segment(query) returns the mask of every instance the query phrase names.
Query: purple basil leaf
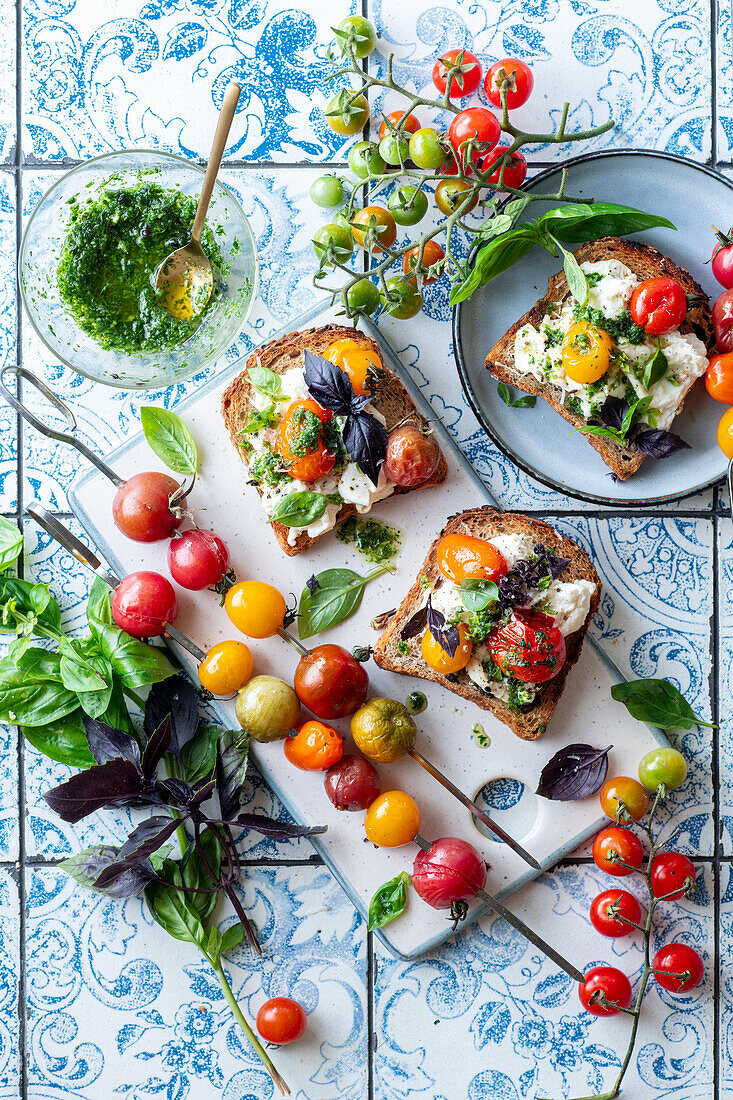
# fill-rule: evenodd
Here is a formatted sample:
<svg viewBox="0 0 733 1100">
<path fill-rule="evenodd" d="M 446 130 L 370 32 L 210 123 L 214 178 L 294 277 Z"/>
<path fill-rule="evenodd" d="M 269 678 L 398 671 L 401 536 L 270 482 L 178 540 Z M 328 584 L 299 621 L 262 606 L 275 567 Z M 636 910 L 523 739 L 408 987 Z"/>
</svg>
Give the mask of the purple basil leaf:
<svg viewBox="0 0 733 1100">
<path fill-rule="evenodd" d="M 199 725 L 198 698 L 195 690 L 191 684 L 181 676 L 173 676 L 152 686 L 146 702 L 144 725 L 146 736 L 150 739 L 159 728 L 166 715 L 172 715 L 172 735 L 170 751 L 179 756 L 181 751 L 194 735 Z"/>
<path fill-rule="evenodd" d="M 200 785 L 192 797 L 189 804 L 193 807 L 198 806 L 209 799 L 212 795 L 216 786 L 216 780 L 211 779 Z"/>
<path fill-rule="evenodd" d="M 624 418 L 629 408 L 628 403 L 623 398 L 612 396 L 607 396 L 603 404 L 598 411 L 598 417 L 604 425 L 613 428 L 617 430 L 621 430 Z"/>
<path fill-rule="evenodd" d="M 351 411 L 355 396 L 352 384 L 346 372 L 324 358 L 306 350 L 304 354 L 305 367 L 304 372 L 306 385 L 311 395 L 317 402 L 337 415 L 346 415 Z"/>
<path fill-rule="evenodd" d="M 633 442 L 645 455 L 658 459 L 667 457 L 683 449 L 689 449 L 690 445 L 679 436 L 671 432 L 659 429 L 646 429 L 637 431 L 633 438 Z"/>
<path fill-rule="evenodd" d="M 321 834 L 327 831 L 327 826 L 308 827 L 275 820 L 261 815 L 248 813 L 240 813 L 236 819 L 236 824 L 258 832 L 262 835 L 274 839 L 288 839 Z"/>
<path fill-rule="evenodd" d="M 576 743 L 559 750 L 549 761 L 542 770 L 536 793 L 541 796 L 552 800 L 571 801 L 588 797 L 598 791 L 605 781 L 608 770 L 608 754 L 613 746 L 600 750 L 586 744 Z"/>
<path fill-rule="evenodd" d="M 244 804 L 244 784 L 247 771 L 249 742 L 246 734 L 242 731 L 228 730 L 220 735 L 217 752 L 217 782 L 222 818 L 226 820 L 233 820 L 242 809 Z"/>
<path fill-rule="evenodd" d="M 405 624 L 400 633 L 401 640 L 408 640 L 422 633 L 425 629 L 427 625 L 427 607 L 423 607 L 416 611 Z"/>
<path fill-rule="evenodd" d="M 128 760 L 137 766 L 140 766 L 140 748 L 135 738 L 96 719 L 83 714 L 83 722 L 90 751 L 99 765 L 113 759 L 120 758 Z"/>
<path fill-rule="evenodd" d="M 191 785 L 177 777 L 171 777 L 162 780 L 158 783 L 158 787 L 170 795 L 175 802 L 182 806 L 186 806 L 194 796 L 195 792 Z"/>
<path fill-rule="evenodd" d="M 161 816 L 153 816 L 136 827 L 119 850 L 116 859 L 101 871 L 94 883 L 95 889 L 103 889 L 109 886 L 124 873 L 143 863 L 171 837 L 180 823 L 179 819 Z"/>
<path fill-rule="evenodd" d="M 314 573 L 305 582 L 306 586 L 312 595 L 319 587 L 319 583 L 317 578 Z"/>
<path fill-rule="evenodd" d="M 376 486 L 378 481 L 380 468 L 385 458 L 388 434 L 386 427 L 372 415 L 361 410 L 348 416 L 342 430 L 342 436 L 345 449 L 353 461 L 372 482 Z"/>
<path fill-rule="evenodd" d="M 431 596 L 428 596 L 426 607 L 427 615 L 427 625 L 433 637 L 451 658 L 455 655 L 460 639 L 460 635 L 457 626 L 449 626 L 446 630 L 446 622 L 444 614 L 432 607 Z"/>
<path fill-rule="evenodd" d="M 141 763 L 142 773 L 147 778 L 151 778 L 160 761 L 171 745 L 172 739 L 172 717 L 169 711 L 163 719 L 160 725 L 153 733 L 144 750 Z"/>
<path fill-rule="evenodd" d="M 134 799 L 143 793 L 143 778 L 133 762 L 120 759 L 114 759 L 103 764 L 95 765 L 73 776 L 64 783 L 45 793 L 43 797 L 51 808 L 65 821 L 73 824 L 99 809 Z"/>
<path fill-rule="evenodd" d="M 536 589 L 541 581 L 548 576 L 553 579 L 557 579 L 569 563 L 569 559 L 560 557 L 542 543 L 537 543 L 534 548 L 534 561 L 521 560 L 516 563 L 511 572 L 499 578 L 498 585 L 500 604 L 504 610 L 511 610 L 518 606 L 525 606 L 529 599 L 531 590 Z"/>
<path fill-rule="evenodd" d="M 117 860 L 120 849 L 110 846 L 92 846 L 61 862 L 59 866 L 80 885 L 93 890 L 99 890 L 95 883 L 100 874 Z M 122 899 L 142 894 L 145 888 L 156 876 L 149 860 L 142 863 L 122 873 L 109 885 L 100 891 L 111 898 Z"/>
</svg>

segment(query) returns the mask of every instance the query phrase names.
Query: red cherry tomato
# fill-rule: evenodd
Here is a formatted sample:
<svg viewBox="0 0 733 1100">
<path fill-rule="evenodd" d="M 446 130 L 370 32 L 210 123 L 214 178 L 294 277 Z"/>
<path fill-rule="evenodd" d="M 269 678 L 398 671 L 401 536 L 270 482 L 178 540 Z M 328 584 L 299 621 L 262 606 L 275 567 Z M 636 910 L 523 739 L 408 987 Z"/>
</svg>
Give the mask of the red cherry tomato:
<svg viewBox="0 0 733 1100">
<path fill-rule="evenodd" d="M 711 397 L 727 405 L 733 405 L 733 352 L 727 352 L 722 354 L 715 355 L 710 358 L 705 377 L 706 388 Z"/>
<path fill-rule="evenodd" d="M 441 460 L 441 452 L 435 437 L 422 431 L 416 424 L 407 422 L 395 428 L 390 432 L 387 440 L 386 455 L 383 465 L 385 476 L 400 487 L 411 488 L 424 484 L 435 472 Z"/>
<path fill-rule="evenodd" d="M 501 94 L 502 82 L 507 78 L 506 93 L 506 99 L 507 107 L 511 110 L 522 106 L 530 98 L 534 85 L 533 74 L 528 66 L 520 60 L 512 58 L 506 58 L 494 62 L 487 72 L 484 81 L 484 89 L 488 99 L 496 107 L 502 107 Z"/>
<path fill-rule="evenodd" d="M 682 943 L 672 943 L 658 950 L 652 961 L 652 967 L 657 983 L 663 988 L 671 992 L 680 994 L 688 992 L 700 985 L 704 974 L 704 966 L 702 958 L 692 947 Z"/>
<path fill-rule="evenodd" d="M 469 901 L 475 897 L 480 889 L 484 888 L 487 877 L 487 866 L 480 854 L 471 844 L 459 838 L 446 837 L 434 841 L 427 851 L 420 851 L 414 860 L 412 882 L 417 893 L 426 903 L 436 909 L 451 908 L 454 902 Z"/>
<path fill-rule="evenodd" d="M 431 239 L 424 243 L 422 258 L 423 267 L 432 267 L 444 258 L 444 250 L 438 243 Z M 402 264 L 404 274 L 409 277 L 413 276 L 419 257 L 420 249 L 418 245 L 404 254 Z M 430 276 L 423 276 L 423 285 L 429 285 L 437 281 L 441 277 L 440 273 Z"/>
<path fill-rule="evenodd" d="M 302 725 L 295 736 L 284 739 L 284 753 L 289 762 L 302 770 L 311 771 L 324 771 L 340 760 L 343 755 L 343 740 L 335 729 L 321 722 L 311 720 Z"/>
<path fill-rule="evenodd" d="M 712 312 L 717 348 L 719 352 L 733 352 L 733 290 L 725 290 L 715 301 Z"/>
<path fill-rule="evenodd" d="M 168 475 L 156 472 L 145 472 L 134 475 L 118 488 L 114 498 L 112 508 L 114 521 L 119 530 L 127 537 L 135 541 L 146 542 L 158 541 L 168 537 L 180 526 L 183 517 L 174 515 L 170 507 L 170 499 L 180 491 L 180 484 Z M 187 506 L 185 497 L 176 502 L 183 510 Z"/>
<path fill-rule="evenodd" d="M 492 659 L 505 674 L 513 676 L 525 683 L 541 684 L 549 681 L 561 671 L 566 659 L 565 639 L 559 629 L 555 627 L 553 617 L 540 612 L 515 611 L 507 624 L 493 628 L 486 642 Z"/>
<path fill-rule="evenodd" d="M 469 139 L 481 144 L 473 152 L 472 160 L 475 164 L 498 143 L 501 133 L 501 128 L 498 120 L 492 112 L 483 107 L 470 107 L 456 115 L 450 125 L 448 135 L 449 140 L 461 162 L 466 164 L 465 151 L 461 148 Z"/>
<path fill-rule="evenodd" d="M 175 620 L 177 613 L 177 601 L 175 592 L 169 581 L 158 573 L 147 571 L 138 571 L 127 576 L 113 592 L 111 604 L 112 615 L 115 622 L 122 630 L 135 637 L 144 638 L 157 636 L 164 633 L 166 624 Z"/>
<path fill-rule="evenodd" d="M 173 580 L 184 588 L 191 590 L 199 590 L 216 585 L 229 570 L 229 554 L 225 542 L 212 532 L 194 529 L 170 540 L 167 553 L 168 565 Z"/>
<path fill-rule="evenodd" d="M 593 846 L 593 858 L 598 867 L 614 877 L 624 877 L 641 867 L 644 856 L 644 849 L 638 837 L 629 830 L 620 826 L 609 826 L 596 835 Z M 616 860 L 616 855 L 623 864 Z"/>
<path fill-rule="evenodd" d="M 488 179 L 487 185 L 495 189 L 499 189 L 500 176 L 503 170 L 502 185 L 501 189 L 508 188 L 519 189 L 526 178 L 528 168 L 526 160 L 521 152 L 516 151 L 511 154 L 510 160 L 502 165 L 500 164 Z M 480 169 L 485 170 L 501 155 L 507 152 L 509 147 L 499 145 L 483 159 Z"/>
<path fill-rule="evenodd" d="M 295 401 L 289 405 L 279 425 L 275 447 L 283 461 L 283 465 L 294 479 L 306 482 L 310 482 L 326 475 L 333 469 L 336 460 L 335 455 L 328 451 L 323 440 L 323 427 L 333 418 L 331 412 L 310 399 Z"/>
<path fill-rule="evenodd" d="M 299 661 L 294 678 L 294 687 L 300 701 L 320 719 L 340 718 L 354 713 L 364 703 L 369 686 L 368 675 L 362 664 L 356 661 L 349 651 L 335 644 L 323 644 L 316 647 Z"/>
<path fill-rule="evenodd" d="M 436 553 L 438 567 L 443 576 L 458 586 L 465 579 L 486 579 L 497 583 L 499 578 L 507 573 L 507 563 L 499 551 L 490 542 L 473 536 L 454 533 L 442 537 Z"/>
<path fill-rule="evenodd" d="M 658 853 L 653 859 L 651 867 L 651 880 L 652 892 L 656 898 L 664 897 L 670 900 L 677 900 L 688 894 L 695 882 L 696 876 L 695 868 L 686 855 L 671 851 Z"/>
<path fill-rule="evenodd" d="M 387 114 L 386 118 L 390 121 L 395 128 L 401 124 L 401 131 L 408 135 L 415 133 L 420 129 L 420 124 L 416 116 L 411 113 L 404 117 L 404 110 L 395 110 Z M 387 123 L 383 120 L 380 125 L 378 134 L 380 142 L 389 133 L 395 132 L 388 129 Z"/>
<path fill-rule="evenodd" d="M 718 233 L 718 240 L 713 251 L 711 259 L 711 267 L 714 277 L 723 287 L 728 289 L 733 288 L 733 240 L 730 230 L 728 234 Z"/>
<path fill-rule="evenodd" d="M 256 1020 L 257 1029 L 261 1037 L 270 1043 L 278 1045 L 287 1045 L 302 1037 L 306 1029 L 307 1023 L 307 1017 L 305 1011 L 297 1001 L 283 997 L 278 997 L 267 1001 L 258 1012 Z"/>
<path fill-rule="evenodd" d="M 480 63 L 476 55 L 467 49 L 452 48 L 443 52 L 440 58 L 434 64 L 432 75 L 434 85 L 441 94 L 445 94 L 448 74 L 452 66 L 456 64 L 461 64 L 461 71 L 452 75 L 449 96 L 454 99 L 464 97 L 473 93 L 480 83 L 482 70 Z"/>
<path fill-rule="evenodd" d="M 327 796 L 337 810 L 350 811 L 367 810 L 381 792 L 381 783 L 378 772 L 373 763 L 364 757 L 352 755 L 344 755 L 341 760 L 329 767 L 324 778 L 324 786 Z"/>
<path fill-rule="evenodd" d="M 629 921 L 638 926 L 641 921 L 642 911 L 638 900 L 629 892 L 615 888 L 611 888 L 600 893 L 592 902 L 590 908 L 590 919 L 593 926 L 599 933 L 607 937 L 614 938 L 621 937 L 630 933 L 633 929 Z"/>
<path fill-rule="evenodd" d="M 659 276 L 645 280 L 635 288 L 630 299 L 629 308 L 632 320 L 648 334 L 658 336 L 678 329 L 687 314 L 687 303 L 684 290 L 677 281 L 665 276 Z"/>
<path fill-rule="evenodd" d="M 591 969 L 585 974 L 585 983 L 578 985 L 578 994 L 583 1007 L 593 1015 L 604 1017 L 616 1015 L 620 1010 L 628 1007 L 632 997 L 632 990 L 629 980 L 625 974 L 616 968 L 607 966 L 599 966 Z"/>
</svg>

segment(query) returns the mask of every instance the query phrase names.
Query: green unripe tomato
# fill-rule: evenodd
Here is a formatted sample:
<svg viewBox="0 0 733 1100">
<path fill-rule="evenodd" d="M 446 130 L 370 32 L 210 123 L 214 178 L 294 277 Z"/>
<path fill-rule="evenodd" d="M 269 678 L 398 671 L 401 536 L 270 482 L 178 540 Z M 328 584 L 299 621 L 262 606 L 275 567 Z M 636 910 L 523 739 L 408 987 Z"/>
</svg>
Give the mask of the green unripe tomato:
<svg viewBox="0 0 733 1100">
<path fill-rule="evenodd" d="M 354 247 L 354 241 L 349 227 L 334 221 L 321 227 L 314 233 L 313 242 L 314 249 L 320 260 L 328 245 L 330 240 L 335 250 L 336 258 L 342 262 L 346 260 L 352 255 Z"/>
<path fill-rule="evenodd" d="M 342 33 L 337 34 L 337 41 L 343 52 L 345 52 L 345 45 L 349 45 L 355 57 L 362 58 L 370 54 L 375 48 L 377 39 L 376 32 L 370 21 L 361 16 L 348 16 L 339 23 L 337 30 Z"/>
<path fill-rule="evenodd" d="M 388 201 L 388 207 L 396 222 L 401 225 L 410 226 L 417 224 L 427 213 L 428 201 L 424 192 L 413 185 L 405 185 L 397 188 Z"/>
<path fill-rule="evenodd" d="M 675 789 L 683 783 L 687 775 L 687 763 L 683 755 L 673 747 L 659 746 L 647 752 L 640 762 L 638 768 L 639 779 L 645 788 L 654 794 L 662 784 L 668 790 Z"/>
<path fill-rule="evenodd" d="M 398 319 L 408 319 L 416 315 L 423 306 L 423 297 L 412 280 L 401 276 L 393 276 L 386 281 L 388 295 L 382 294 L 381 299 L 384 312 Z"/>
<path fill-rule="evenodd" d="M 387 134 L 379 143 L 379 152 L 383 160 L 388 164 L 392 166 L 397 166 L 403 164 L 408 159 L 409 151 L 409 142 L 407 138 L 393 132 Z"/>
<path fill-rule="evenodd" d="M 342 181 L 338 177 L 331 175 L 325 175 L 314 180 L 310 188 L 310 198 L 318 206 L 326 209 L 337 207 L 343 202 L 345 193 Z"/>
<path fill-rule="evenodd" d="M 356 711 L 351 720 L 351 733 L 357 747 L 368 758 L 378 763 L 391 763 L 401 758 L 414 747 L 417 734 L 417 728 L 407 709 L 401 702 L 386 698 L 375 698 L 366 702 Z"/>
<path fill-rule="evenodd" d="M 369 105 L 365 96 L 361 93 L 355 95 L 351 89 L 343 89 L 332 97 L 326 108 L 326 122 L 335 133 L 344 136 L 351 136 L 362 130 L 369 117 Z"/>
<path fill-rule="evenodd" d="M 428 170 L 434 170 L 440 167 L 445 161 L 448 155 L 441 143 L 438 131 L 431 127 L 422 127 L 412 134 L 409 140 L 409 157 L 418 167 Z"/>
<path fill-rule="evenodd" d="M 297 724 L 300 713 L 300 703 L 294 689 L 282 680 L 272 676 L 262 675 L 253 678 L 239 691 L 235 706 L 237 719 L 250 738 L 258 742 L 269 742 L 284 738 Z"/>
<path fill-rule="evenodd" d="M 373 142 L 364 140 L 356 143 L 349 151 L 347 159 L 350 169 L 357 178 L 364 180 L 383 174 L 387 167 L 379 152 L 378 146 Z"/>
<path fill-rule="evenodd" d="M 381 299 L 377 286 L 365 277 L 354 284 L 347 292 L 347 304 L 352 311 L 371 315 L 379 307 Z"/>
</svg>

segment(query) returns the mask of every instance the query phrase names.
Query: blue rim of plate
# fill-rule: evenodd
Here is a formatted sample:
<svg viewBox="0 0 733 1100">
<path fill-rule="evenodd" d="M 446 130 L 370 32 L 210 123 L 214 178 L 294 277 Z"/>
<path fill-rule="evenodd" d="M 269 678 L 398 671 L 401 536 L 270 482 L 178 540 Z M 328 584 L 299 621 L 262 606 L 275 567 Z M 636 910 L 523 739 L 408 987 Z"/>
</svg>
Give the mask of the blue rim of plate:
<svg viewBox="0 0 733 1100">
<path fill-rule="evenodd" d="M 461 323 L 465 301 L 452 308 L 452 334 L 454 357 L 464 396 L 484 432 L 498 448 L 512 463 L 539 483 L 565 496 L 606 507 L 633 509 L 680 501 L 721 483 L 725 476 L 719 474 L 685 491 L 632 500 L 598 495 L 570 489 L 565 485 L 539 472 L 508 445 L 491 425 L 472 386 L 463 350 Z M 692 168 L 715 179 L 733 192 L 733 182 L 714 169 L 681 156 L 663 151 L 626 148 L 585 153 L 570 159 L 557 166 L 545 169 L 531 178 L 526 189 L 531 190 L 563 169 L 592 161 L 631 156 L 651 157 Z M 469 255 L 469 265 L 473 265 L 483 245 L 475 244 Z"/>
</svg>

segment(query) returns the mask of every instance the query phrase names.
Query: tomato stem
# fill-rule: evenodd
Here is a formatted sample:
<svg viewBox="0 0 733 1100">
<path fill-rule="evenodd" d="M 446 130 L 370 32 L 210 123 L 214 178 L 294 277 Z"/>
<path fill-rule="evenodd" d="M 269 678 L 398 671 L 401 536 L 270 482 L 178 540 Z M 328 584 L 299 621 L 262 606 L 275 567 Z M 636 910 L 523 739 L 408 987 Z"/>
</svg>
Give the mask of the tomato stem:
<svg viewBox="0 0 733 1100">
<path fill-rule="evenodd" d="M 220 961 L 218 961 L 212 968 L 218 980 L 224 996 L 236 1020 L 251 1046 L 282 1095 L 287 1096 L 291 1095 L 290 1089 L 275 1067 L 266 1051 L 255 1035 L 251 1027 L 245 1018 L 235 997 Z"/>
</svg>

